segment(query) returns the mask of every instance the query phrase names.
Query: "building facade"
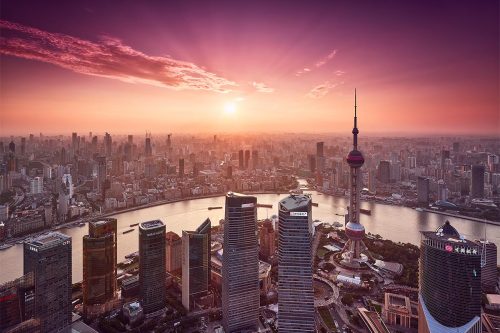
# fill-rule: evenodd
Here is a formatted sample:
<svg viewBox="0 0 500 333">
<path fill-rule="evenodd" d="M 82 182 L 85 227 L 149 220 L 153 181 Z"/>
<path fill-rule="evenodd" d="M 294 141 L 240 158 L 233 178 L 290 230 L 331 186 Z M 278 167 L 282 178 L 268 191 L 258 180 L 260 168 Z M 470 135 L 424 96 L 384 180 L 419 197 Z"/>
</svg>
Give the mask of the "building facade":
<svg viewBox="0 0 500 333">
<path fill-rule="evenodd" d="M 89 234 L 83 237 L 83 301 L 84 315 L 87 317 L 92 317 L 111 309 L 108 307 L 116 297 L 117 285 L 117 220 L 113 218 L 108 218 L 97 221 L 93 221 L 89 223 Z"/>
<path fill-rule="evenodd" d="M 257 204 L 256 197 L 229 192 L 226 196 L 225 209 L 224 240 L 222 267 L 222 302 L 223 324 L 225 332 L 231 333 L 246 329 L 253 329 L 257 326 L 260 302 L 259 285 L 258 243 L 256 234 Z"/>
<path fill-rule="evenodd" d="M 170 231 L 166 233 L 166 268 L 167 272 L 172 273 L 179 273 L 181 269 L 182 265 L 182 239 L 175 233 Z"/>
<path fill-rule="evenodd" d="M 166 289 L 165 284 L 166 280 L 165 257 L 165 226 L 161 220 L 154 220 L 141 223 L 139 227 L 139 278 L 140 300 L 146 315 L 154 315 L 161 312 L 166 307 Z"/>
<path fill-rule="evenodd" d="M 473 165 L 472 167 L 471 178 L 471 183 L 470 196 L 472 199 L 477 198 L 483 198 L 484 196 L 484 182 L 485 166 L 483 165 Z"/>
<path fill-rule="evenodd" d="M 185 308 L 189 311 L 194 308 L 194 304 L 199 298 L 208 295 L 211 277 L 211 237 L 211 222 L 208 218 L 194 231 L 182 231 L 182 302 Z"/>
<path fill-rule="evenodd" d="M 40 322 L 41 332 L 57 332 L 66 329 L 71 325 L 72 311 L 71 293 L 72 287 L 72 244 L 71 237 L 58 232 L 51 233 L 38 237 L 31 241 L 24 243 L 24 275 L 33 272 L 34 276 L 34 315 Z"/>
<path fill-rule="evenodd" d="M 419 332 L 480 332 L 481 298 L 481 256 L 480 247 L 475 243 L 465 239 L 458 232 L 448 221 L 434 232 L 430 231 L 421 232 L 422 237 L 420 247 L 419 278 Z M 476 330 L 479 324 L 479 331 Z"/>
<path fill-rule="evenodd" d="M 291 195 L 280 201 L 279 206 L 278 256 L 278 274 L 279 278 L 278 293 L 278 312 L 279 331 L 286 333 L 315 333 L 315 313 L 314 302 L 312 244 L 313 234 L 312 215 L 312 201 L 309 195 Z"/>
<path fill-rule="evenodd" d="M 259 232 L 259 245 L 260 253 L 261 257 L 265 260 L 269 260 L 270 257 L 274 256 L 276 248 L 276 234 L 271 221 L 272 220 L 266 219 L 263 223 L 261 228 Z"/>
</svg>

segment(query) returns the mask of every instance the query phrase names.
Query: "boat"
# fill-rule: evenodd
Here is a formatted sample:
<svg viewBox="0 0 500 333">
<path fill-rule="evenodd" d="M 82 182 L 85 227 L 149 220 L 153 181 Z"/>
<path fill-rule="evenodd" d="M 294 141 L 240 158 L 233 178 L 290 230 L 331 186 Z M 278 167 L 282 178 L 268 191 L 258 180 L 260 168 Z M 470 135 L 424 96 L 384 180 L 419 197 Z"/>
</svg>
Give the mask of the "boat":
<svg viewBox="0 0 500 333">
<path fill-rule="evenodd" d="M 136 229 L 130 229 L 123 231 L 123 234 L 129 233 L 135 230 Z"/>
<path fill-rule="evenodd" d="M 5 250 L 13 246 L 13 244 L 4 244 L 0 245 L 0 250 Z"/>
<path fill-rule="evenodd" d="M 137 226 L 140 224 L 138 223 L 133 223 L 135 224 L 131 224 L 128 226 L 133 227 Z"/>
<path fill-rule="evenodd" d="M 208 210 L 218 209 L 222 209 L 224 207 L 220 206 L 215 206 L 213 207 L 208 207 Z"/>
<path fill-rule="evenodd" d="M 422 212 L 424 211 L 422 208 L 418 207 L 414 209 L 417 211 Z"/>
<path fill-rule="evenodd" d="M 85 226 L 85 223 L 82 222 L 78 224 L 78 227 L 82 227 Z"/>
<path fill-rule="evenodd" d="M 360 208 L 360 213 L 366 214 L 367 215 L 371 215 L 371 210 L 369 209 L 364 209 Z"/>
</svg>

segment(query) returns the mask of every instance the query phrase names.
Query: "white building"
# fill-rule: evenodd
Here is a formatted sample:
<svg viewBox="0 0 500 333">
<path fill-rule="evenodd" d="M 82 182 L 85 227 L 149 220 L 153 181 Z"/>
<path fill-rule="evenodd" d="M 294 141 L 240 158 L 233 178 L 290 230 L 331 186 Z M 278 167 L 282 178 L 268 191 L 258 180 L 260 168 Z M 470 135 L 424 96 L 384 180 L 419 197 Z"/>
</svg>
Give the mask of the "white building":
<svg viewBox="0 0 500 333">
<path fill-rule="evenodd" d="M 39 194 L 43 192 L 43 178 L 41 177 L 34 177 L 30 182 L 30 193 L 34 195 Z"/>
</svg>

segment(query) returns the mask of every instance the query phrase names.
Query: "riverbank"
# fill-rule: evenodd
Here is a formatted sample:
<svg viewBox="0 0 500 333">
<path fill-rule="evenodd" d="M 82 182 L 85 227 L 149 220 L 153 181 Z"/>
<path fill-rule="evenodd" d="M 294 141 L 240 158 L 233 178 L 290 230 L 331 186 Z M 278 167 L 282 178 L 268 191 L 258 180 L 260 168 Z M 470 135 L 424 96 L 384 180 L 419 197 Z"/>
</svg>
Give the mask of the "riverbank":
<svg viewBox="0 0 500 333">
<path fill-rule="evenodd" d="M 488 220 L 472 217 L 462 215 L 458 214 L 455 214 L 443 211 L 436 210 L 424 208 L 422 210 L 429 213 L 434 213 L 449 216 L 468 220 L 476 222 L 484 223 L 492 225 L 500 226 L 500 222 L 499 222 Z"/>
</svg>

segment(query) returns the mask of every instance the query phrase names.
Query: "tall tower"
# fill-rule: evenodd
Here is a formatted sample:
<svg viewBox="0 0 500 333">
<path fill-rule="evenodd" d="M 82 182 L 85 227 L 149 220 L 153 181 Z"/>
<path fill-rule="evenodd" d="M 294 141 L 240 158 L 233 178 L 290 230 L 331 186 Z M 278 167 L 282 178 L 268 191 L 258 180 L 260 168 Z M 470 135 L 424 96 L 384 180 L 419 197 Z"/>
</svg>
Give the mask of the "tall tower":
<svg viewBox="0 0 500 333">
<path fill-rule="evenodd" d="M 109 310 L 116 295 L 117 286 L 116 282 L 117 272 L 117 220 L 113 218 L 107 218 L 97 221 L 93 221 L 89 223 L 89 234 L 83 237 L 83 300 L 84 314 L 88 318 Z"/>
<path fill-rule="evenodd" d="M 312 201 L 309 195 L 292 195 L 280 200 L 279 207 L 279 218 L 278 267 L 279 283 L 278 287 L 279 327 L 279 332 L 288 333 L 315 333 L 315 313 L 314 302 L 312 246 L 313 233 L 312 214 Z"/>
<path fill-rule="evenodd" d="M 34 285 L 35 293 L 34 316 L 40 320 L 41 332 L 54 332 L 61 331 L 68 328 L 71 323 L 71 312 L 72 308 L 71 301 L 72 279 L 72 246 L 71 237 L 58 232 L 53 232 L 46 235 L 40 236 L 31 241 L 24 243 L 24 274 L 34 272 Z"/>
<path fill-rule="evenodd" d="M 445 333 L 450 332 L 473 333 L 481 331 L 481 246 L 464 238 L 447 220 L 446 223 L 435 231 L 421 231 L 421 237 L 419 267 L 419 314 L 418 333 L 431 333 L 436 332 Z"/>
<path fill-rule="evenodd" d="M 365 231 L 364 227 L 359 223 L 360 209 L 360 188 L 361 174 L 360 169 L 364 162 L 364 158 L 362 154 L 358 149 L 358 136 L 359 131 L 357 127 L 357 108 L 356 91 L 355 89 L 354 122 L 354 127 L 352 131 L 353 135 L 353 150 L 347 155 L 347 162 L 350 167 L 350 196 L 349 221 L 345 228 L 346 236 L 349 238 L 343 250 L 342 256 L 343 258 L 342 263 L 348 266 L 355 267 L 359 267 L 360 263 L 366 261 L 367 257 L 361 253 L 366 249 L 366 247 L 363 242 Z"/>
<path fill-rule="evenodd" d="M 165 260 L 165 226 L 161 220 L 154 220 L 141 223 L 139 227 L 139 281 L 140 297 L 142 305 L 147 317 L 161 314 L 166 305 L 166 290 L 165 283 L 166 279 Z"/>
<path fill-rule="evenodd" d="M 258 242 L 256 234 L 257 204 L 257 197 L 228 192 L 226 196 L 225 209 L 224 239 L 222 271 L 222 302 L 223 324 L 225 332 L 230 333 L 237 332 L 247 329 L 255 329 L 258 322 L 260 301 L 259 282 Z"/>
<path fill-rule="evenodd" d="M 198 299 L 208 294 L 210 282 L 211 244 L 211 222 L 208 218 L 194 231 L 182 231 L 182 302 L 185 308 L 189 311 L 193 309 L 195 304 Z"/>
</svg>

